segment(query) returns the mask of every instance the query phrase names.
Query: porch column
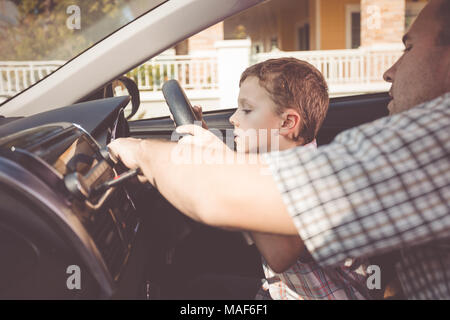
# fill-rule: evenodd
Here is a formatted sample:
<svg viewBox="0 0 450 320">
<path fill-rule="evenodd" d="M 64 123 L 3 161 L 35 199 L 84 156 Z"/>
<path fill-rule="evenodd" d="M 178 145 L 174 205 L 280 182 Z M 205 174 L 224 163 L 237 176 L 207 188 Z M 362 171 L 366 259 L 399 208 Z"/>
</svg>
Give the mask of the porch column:
<svg viewBox="0 0 450 320">
<path fill-rule="evenodd" d="M 239 82 L 242 72 L 249 66 L 251 47 L 251 42 L 248 38 L 244 40 L 225 40 L 216 42 L 215 46 L 217 49 L 217 64 L 218 80 L 220 99 L 220 106 L 223 108 L 230 108 L 237 107 L 237 100 L 239 92 Z"/>
<path fill-rule="evenodd" d="M 390 47 L 398 47 L 401 43 L 401 39 L 405 31 L 405 0 L 361 0 L 361 47 L 371 48 Z"/>
</svg>

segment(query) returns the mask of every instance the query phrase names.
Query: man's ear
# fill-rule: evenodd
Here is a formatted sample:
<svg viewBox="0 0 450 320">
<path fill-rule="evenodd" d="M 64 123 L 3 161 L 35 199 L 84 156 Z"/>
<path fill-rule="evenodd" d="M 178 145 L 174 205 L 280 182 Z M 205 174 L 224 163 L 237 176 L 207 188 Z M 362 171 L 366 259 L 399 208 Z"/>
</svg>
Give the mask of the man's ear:
<svg viewBox="0 0 450 320">
<path fill-rule="evenodd" d="M 301 122 L 301 117 L 297 110 L 296 110 L 292 108 L 289 108 L 284 110 L 281 116 L 280 135 L 290 139 L 295 140 L 298 136 L 300 132 Z"/>
</svg>

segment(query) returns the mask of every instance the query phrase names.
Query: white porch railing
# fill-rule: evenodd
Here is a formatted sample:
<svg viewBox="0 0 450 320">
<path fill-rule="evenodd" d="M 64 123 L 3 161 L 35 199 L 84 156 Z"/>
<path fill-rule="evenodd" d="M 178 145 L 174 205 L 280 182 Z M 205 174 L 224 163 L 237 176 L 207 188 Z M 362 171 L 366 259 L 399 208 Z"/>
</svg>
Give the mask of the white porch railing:
<svg viewBox="0 0 450 320">
<path fill-rule="evenodd" d="M 250 42 L 246 40 L 239 40 L 249 47 L 247 51 L 242 51 L 242 43 L 236 52 L 232 45 L 223 46 L 206 54 L 198 55 L 179 55 L 167 54 L 158 56 L 131 71 L 127 75 L 135 80 L 141 93 L 141 100 L 150 102 L 155 101 L 163 101 L 161 90 L 162 84 L 169 79 L 177 79 L 190 97 L 197 99 L 220 99 L 226 108 L 235 104 L 237 84 L 240 74 L 246 66 L 272 58 L 292 56 L 310 62 L 322 72 L 328 84 L 331 97 L 342 94 L 372 92 L 386 90 L 390 85 L 382 80 L 383 72 L 391 66 L 401 54 L 401 50 L 396 49 L 372 50 L 364 49 L 285 52 L 280 51 L 250 55 Z M 62 65 L 65 61 L 7 61 L 0 63 L 0 102 L 8 97 L 12 96 L 38 81 Z M 222 70 L 219 78 L 219 70 Z"/>
<path fill-rule="evenodd" d="M 145 63 L 129 72 L 127 75 L 135 80 L 140 91 L 160 91 L 163 83 L 169 79 L 177 79 L 185 90 L 209 90 L 218 88 L 217 69 L 217 56 L 214 51 L 213 54 L 196 56 L 180 55 L 170 55 L 158 56 Z M 25 89 L 43 78 L 65 63 L 64 61 L 5 61 L 0 63 L 0 96 L 7 97 L 12 96 Z"/>
<path fill-rule="evenodd" d="M 217 69 L 217 55 L 214 51 L 210 54 L 206 55 L 164 55 L 158 56 L 152 59 L 128 73 L 127 75 L 135 80 L 140 90 L 147 91 L 159 91 L 166 80 L 173 79 L 177 79 L 185 90 L 205 90 L 218 88 Z"/>
<path fill-rule="evenodd" d="M 331 93 L 346 93 L 358 91 L 364 92 L 377 91 L 377 88 L 386 87 L 390 85 L 383 80 L 383 74 L 402 54 L 401 50 L 359 49 L 350 49 L 346 50 L 307 51 L 287 52 L 278 51 L 253 55 L 251 63 L 253 64 L 273 58 L 286 57 L 294 57 L 298 59 L 307 61 L 316 67 L 324 76 L 328 84 Z"/>
<path fill-rule="evenodd" d="M 66 62 L 62 61 L 0 61 L 0 97 L 7 97 L 12 96 L 32 85 L 46 76 Z"/>
</svg>

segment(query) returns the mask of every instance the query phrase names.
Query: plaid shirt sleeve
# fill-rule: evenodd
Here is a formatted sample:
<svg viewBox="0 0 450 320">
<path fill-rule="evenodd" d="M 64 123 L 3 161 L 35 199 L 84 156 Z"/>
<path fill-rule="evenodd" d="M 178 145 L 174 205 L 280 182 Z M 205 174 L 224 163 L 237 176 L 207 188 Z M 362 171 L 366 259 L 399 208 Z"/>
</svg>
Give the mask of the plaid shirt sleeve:
<svg viewBox="0 0 450 320">
<path fill-rule="evenodd" d="M 349 257 L 365 257 L 450 237 L 450 92 L 440 97 L 403 113 L 378 120 L 343 132 L 330 144 L 316 149 L 295 148 L 286 151 L 270 153 L 263 156 L 268 165 L 298 232 L 316 261 L 325 266 L 337 265 Z"/>
</svg>

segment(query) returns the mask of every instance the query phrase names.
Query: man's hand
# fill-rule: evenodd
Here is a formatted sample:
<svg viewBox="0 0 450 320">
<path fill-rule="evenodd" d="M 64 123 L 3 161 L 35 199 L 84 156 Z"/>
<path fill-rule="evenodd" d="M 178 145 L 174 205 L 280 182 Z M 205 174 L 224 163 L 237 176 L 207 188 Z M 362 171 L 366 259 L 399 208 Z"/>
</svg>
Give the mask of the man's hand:
<svg viewBox="0 0 450 320">
<path fill-rule="evenodd" d="M 113 161 L 116 162 L 120 160 L 125 166 L 131 169 L 141 168 L 140 167 L 138 159 L 140 155 L 141 151 L 141 144 L 142 140 L 133 138 L 118 138 L 110 143 L 108 146 L 108 150 Z M 140 182 L 145 182 L 148 180 L 142 175 L 138 176 Z"/>
</svg>

